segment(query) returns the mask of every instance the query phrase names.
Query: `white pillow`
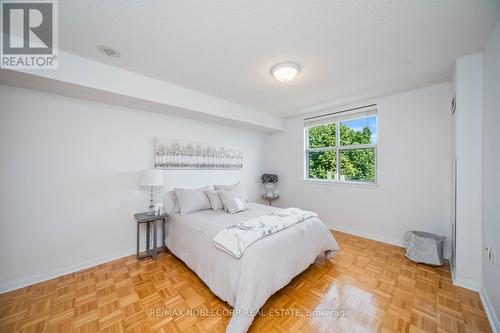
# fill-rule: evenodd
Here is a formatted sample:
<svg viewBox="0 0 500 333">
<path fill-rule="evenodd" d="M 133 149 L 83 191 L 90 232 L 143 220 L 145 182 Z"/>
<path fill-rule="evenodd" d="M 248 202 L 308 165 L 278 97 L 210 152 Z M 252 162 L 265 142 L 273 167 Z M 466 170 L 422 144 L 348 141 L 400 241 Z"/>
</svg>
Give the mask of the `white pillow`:
<svg viewBox="0 0 500 333">
<path fill-rule="evenodd" d="M 172 213 L 179 213 L 179 206 L 177 202 L 176 195 L 175 197 L 175 193 L 172 189 L 172 191 L 168 192 L 168 194 L 170 198 L 173 205 Z"/>
<path fill-rule="evenodd" d="M 250 201 L 246 193 L 243 189 L 239 181 L 236 184 L 232 185 L 214 185 L 215 190 L 218 191 L 222 190 L 225 191 L 231 191 L 239 193 L 240 197 L 245 201 Z"/>
<path fill-rule="evenodd" d="M 223 205 L 219 195 L 218 192 L 212 190 L 208 190 L 204 192 L 207 196 L 210 202 L 213 211 L 214 210 L 221 210 L 223 209 Z"/>
<path fill-rule="evenodd" d="M 176 202 L 179 209 L 181 215 L 185 215 L 191 213 L 203 210 L 211 209 L 211 205 L 209 200 L 205 192 L 207 190 L 212 190 L 212 186 L 208 186 L 203 188 L 197 189 L 174 189 L 174 193 L 176 198 Z"/>
<path fill-rule="evenodd" d="M 221 200 L 225 210 L 230 214 L 234 214 L 249 209 L 249 207 L 245 200 L 241 196 L 239 192 L 231 191 L 225 191 L 223 190 L 218 192 Z"/>
</svg>

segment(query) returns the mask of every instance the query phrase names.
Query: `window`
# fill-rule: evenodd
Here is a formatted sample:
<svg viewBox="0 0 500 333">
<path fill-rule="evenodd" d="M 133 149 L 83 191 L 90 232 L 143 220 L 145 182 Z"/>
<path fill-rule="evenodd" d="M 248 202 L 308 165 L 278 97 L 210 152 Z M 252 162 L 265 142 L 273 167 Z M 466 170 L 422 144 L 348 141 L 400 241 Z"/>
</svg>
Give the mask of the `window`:
<svg viewBox="0 0 500 333">
<path fill-rule="evenodd" d="M 376 165 L 377 121 L 376 110 L 371 110 L 351 114 L 325 118 L 313 121 L 306 121 L 304 133 L 305 145 L 305 180 L 340 182 L 376 183 Z"/>
</svg>

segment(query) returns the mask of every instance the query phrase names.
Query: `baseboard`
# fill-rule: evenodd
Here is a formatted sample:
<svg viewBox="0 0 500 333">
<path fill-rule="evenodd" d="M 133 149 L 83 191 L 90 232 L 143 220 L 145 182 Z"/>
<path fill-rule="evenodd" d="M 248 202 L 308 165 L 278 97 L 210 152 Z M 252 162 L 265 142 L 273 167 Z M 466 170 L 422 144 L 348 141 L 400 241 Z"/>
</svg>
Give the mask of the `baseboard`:
<svg viewBox="0 0 500 333">
<path fill-rule="evenodd" d="M 328 228 L 333 230 L 342 232 L 369 239 L 372 240 L 378 241 L 400 247 L 404 247 L 404 243 L 403 240 L 392 239 L 383 237 L 380 237 L 380 236 L 354 230 L 350 228 L 342 226 L 334 225 L 327 225 Z"/>
<path fill-rule="evenodd" d="M 477 281 L 459 277 L 453 276 L 452 277 L 452 281 L 454 285 L 464 288 L 472 290 L 478 292 L 480 292 L 482 285 L 481 283 Z"/>
<path fill-rule="evenodd" d="M 328 228 L 333 230 L 338 231 L 373 240 L 393 245 L 400 247 L 405 247 L 404 240 L 402 239 L 394 239 L 368 233 L 356 230 L 343 226 L 334 225 L 326 224 Z M 445 246 L 443 255 L 446 260 L 450 258 L 449 252 Z"/>
<path fill-rule="evenodd" d="M 108 255 L 83 261 L 79 263 L 74 264 L 47 271 L 47 272 L 36 274 L 29 276 L 23 276 L 22 278 L 0 284 L 0 293 L 4 293 L 48 280 L 67 274 L 68 274 L 92 267 L 136 253 L 136 248 L 132 249 L 128 249 L 115 252 Z"/>
<path fill-rule="evenodd" d="M 464 288 L 473 290 L 478 292 L 484 309 L 486 313 L 487 317 L 493 333 L 500 333 L 500 324 L 498 318 L 495 313 L 493 307 L 486 291 L 483 286 L 479 283 L 475 281 L 470 280 L 456 277 L 452 268 L 451 271 L 453 284 Z"/>
<path fill-rule="evenodd" d="M 455 279 L 455 265 L 454 258 L 451 256 L 449 257 L 450 271 L 452 279 L 453 282 Z"/>
<path fill-rule="evenodd" d="M 495 313 L 492 305 L 486 291 L 483 286 L 479 286 L 477 282 L 458 278 L 455 275 L 455 267 L 453 260 L 450 260 L 450 268 L 452 279 L 453 284 L 469 289 L 477 289 L 484 309 L 487 315 L 487 317 L 493 333 L 500 333 L 500 324 L 498 318 Z"/>
<path fill-rule="evenodd" d="M 450 261 L 450 269 L 452 281 L 453 284 L 457 286 L 475 291 L 479 293 L 482 288 L 482 286 L 481 282 L 460 277 L 456 275 L 455 268 L 455 264 L 451 258 Z"/>
<path fill-rule="evenodd" d="M 500 333 L 500 323 L 497 317 L 487 293 L 483 286 L 480 290 L 479 294 L 485 311 L 487 315 L 493 333 Z"/>
</svg>

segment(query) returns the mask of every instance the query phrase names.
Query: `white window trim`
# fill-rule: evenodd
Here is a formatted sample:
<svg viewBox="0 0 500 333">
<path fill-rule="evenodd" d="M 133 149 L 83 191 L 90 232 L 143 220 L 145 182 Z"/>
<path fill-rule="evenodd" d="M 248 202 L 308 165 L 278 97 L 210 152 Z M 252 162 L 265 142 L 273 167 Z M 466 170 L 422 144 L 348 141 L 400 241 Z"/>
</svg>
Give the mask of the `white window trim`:
<svg viewBox="0 0 500 333">
<path fill-rule="evenodd" d="M 344 146 L 340 146 L 340 122 L 344 121 L 340 115 L 339 117 L 333 117 L 321 122 L 311 124 L 307 124 L 304 126 L 303 149 L 304 147 L 303 156 L 304 169 L 303 180 L 308 183 L 323 184 L 343 184 L 369 186 L 378 186 L 378 154 L 377 150 L 378 136 L 377 139 L 377 143 L 373 144 L 364 144 Z M 362 149 L 364 148 L 373 148 L 375 152 L 375 181 L 373 182 L 346 180 L 340 180 L 340 151 L 345 150 Z M 321 152 L 324 151 L 336 151 L 336 175 L 339 180 L 334 180 L 309 178 L 309 152 Z M 335 130 L 336 136 L 335 140 L 336 146 L 316 148 L 309 148 L 309 143 L 308 128 L 329 124 L 331 124 L 335 122 Z M 358 119 L 368 117 L 363 112 L 359 112 L 359 117 L 349 117 L 349 119 Z M 377 137 L 378 135 L 378 116 L 376 112 L 374 114 L 377 118 L 376 126 L 377 128 Z"/>
</svg>

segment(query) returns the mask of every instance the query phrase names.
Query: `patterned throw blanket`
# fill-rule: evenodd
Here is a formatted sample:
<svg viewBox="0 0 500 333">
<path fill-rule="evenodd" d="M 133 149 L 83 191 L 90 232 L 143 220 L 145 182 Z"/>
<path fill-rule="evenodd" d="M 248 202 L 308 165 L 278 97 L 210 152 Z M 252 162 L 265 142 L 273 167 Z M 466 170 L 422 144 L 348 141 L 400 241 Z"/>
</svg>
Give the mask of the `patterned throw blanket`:
<svg viewBox="0 0 500 333">
<path fill-rule="evenodd" d="M 253 243 L 263 238 L 287 228 L 297 223 L 302 222 L 310 218 L 319 216 L 315 213 L 295 208 L 287 208 L 256 218 L 233 225 L 219 232 L 214 238 L 215 246 L 232 256 L 238 259 L 242 256 L 245 250 Z"/>
</svg>

